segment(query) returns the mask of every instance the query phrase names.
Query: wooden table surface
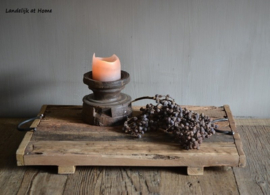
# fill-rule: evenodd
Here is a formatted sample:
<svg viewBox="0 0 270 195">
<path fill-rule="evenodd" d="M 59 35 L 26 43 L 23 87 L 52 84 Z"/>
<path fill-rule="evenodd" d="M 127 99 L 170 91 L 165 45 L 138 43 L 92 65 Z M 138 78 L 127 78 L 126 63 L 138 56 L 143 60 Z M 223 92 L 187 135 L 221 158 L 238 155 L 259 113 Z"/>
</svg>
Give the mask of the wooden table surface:
<svg viewBox="0 0 270 195">
<path fill-rule="evenodd" d="M 157 167 L 153 168 L 131 167 L 77 167 L 75 174 L 71 175 L 57 175 L 57 167 L 36 166 L 26 167 L 17 167 L 16 162 L 16 151 L 25 134 L 24 132 L 17 132 L 16 125 L 24 119 L 0 118 L 0 124 L 1 133 L 0 140 L 0 170 L 0 195 L 13 194 L 47 194 L 51 195 L 56 194 L 118 194 L 171 194 L 169 195 L 179 194 L 241 194 L 245 195 L 270 194 L 270 119 L 236 119 L 237 128 L 241 136 L 247 160 L 247 164 L 245 168 L 217 167 L 205 168 L 204 175 L 200 176 L 187 176 L 186 171 L 186 167 L 172 168 Z"/>
</svg>

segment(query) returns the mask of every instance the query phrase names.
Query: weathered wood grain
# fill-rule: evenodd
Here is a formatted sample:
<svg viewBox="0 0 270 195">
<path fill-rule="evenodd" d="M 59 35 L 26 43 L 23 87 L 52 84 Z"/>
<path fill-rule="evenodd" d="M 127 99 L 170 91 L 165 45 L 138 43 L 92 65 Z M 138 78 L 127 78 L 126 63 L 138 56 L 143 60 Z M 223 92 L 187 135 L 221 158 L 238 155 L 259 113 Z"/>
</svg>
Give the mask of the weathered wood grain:
<svg viewBox="0 0 270 195">
<path fill-rule="evenodd" d="M 190 175 L 203 175 L 204 168 L 202 167 L 187 167 L 187 174 Z"/>
<path fill-rule="evenodd" d="M 70 141 L 122 141 L 137 142 L 138 139 L 128 134 L 125 134 L 120 128 L 118 132 L 116 129 L 110 131 L 106 130 L 92 131 L 91 127 L 86 127 L 84 132 L 83 127 L 79 127 L 74 131 L 66 131 L 66 127 L 70 129 L 71 125 L 64 124 L 59 127 L 45 128 L 39 127 L 39 131 L 35 132 L 35 136 L 30 141 L 43 141 L 45 136 L 47 141 L 63 141 L 61 140 Z M 162 143 L 162 142 L 166 143 L 177 142 L 172 134 L 164 132 L 160 130 L 161 131 L 148 132 L 138 141 L 142 142 L 151 142 Z M 204 143 L 211 142 L 234 142 L 233 136 L 225 134 L 220 133 L 216 133 L 216 134 L 209 138 L 204 140 Z"/>
<path fill-rule="evenodd" d="M 228 120 L 229 120 L 229 123 L 231 128 L 234 133 L 233 138 L 234 136 L 235 142 L 235 144 L 238 151 L 239 157 L 239 167 L 245 167 L 246 163 L 246 157 L 244 153 L 243 148 L 242 142 L 240 136 L 240 135 L 237 130 L 236 127 L 236 125 L 232 114 L 230 109 L 229 105 L 224 105 L 224 108 L 226 112 Z"/>
<path fill-rule="evenodd" d="M 241 135 L 243 143 L 243 147 L 245 151 L 247 158 L 247 166 L 242 169 L 234 168 L 235 177 L 239 186 L 239 190 L 241 194 L 263 194 L 265 195 L 270 194 L 270 148 L 270 121 L 268 120 L 246 119 L 241 121 L 241 126 L 237 126 L 237 129 Z M 255 126 L 251 124 L 257 124 Z"/>
<path fill-rule="evenodd" d="M 66 186 L 67 176 L 65 175 L 60 175 L 54 174 L 56 171 L 56 167 L 27 167 L 23 179 L 19 180 L 20 184 L 17 195 L 34 194 L 54 194 L 59 195 L 63 194 L 63 192 Z M 75 194 L 75 191 L 72 191 L 73 194 Z"/>
<path fill-rule="evenodd" d="M 58 166 L 58 174 L 74 174 L 76 169 L 76 167 L 74 166 Z"/>
<path fill-rule="evenodd" d="M 63 118 L 59 121 L 60 120 L 51 119 L 48 113 L 38 126 L 38 131 L 35 132 L 35 136 L 32 137 L 31 141 L 44 140 L 45 136 L 47 141 L 51 140 L 53 141 L 62 140 L 87 141 L 108 141 L 133 140 L 138 140 L 130 135 L 126 134 L 122 131 L 122 126 L 112 127 L 105 127 L 94 126 L 86 124 L 81 121 L 77 120 L 78 123 L 74 123 L 71 118 Z M 149 141 L 170 142 L 174 141 L 173 136 L 161 130 L 160 131 L 148 132 L 144 135 L 140 141 Z M 205 139 L 204 142 L 234 142 L 233 136 L 219 133 L 211 137 L 211 139 Z M 219 125 L 219 129 L 227 131 L 230 130 L 229 121 L 216 123 Z M 71 112 L 71 110 L 65 112 Z"/>
<path fill-rule="evenodd" d="M 67 179 L 66 186 L 64 194 L 71 194 L 75 191 L 79 194 L 134 194 L 138 195 L 143 194 L 239 194 L 237 188 L 233 173 L 231 168 L 225 169 L 221 167 L 219 168 L 204 168 L 206 169 L 203 176 L 186 176 L 186 168 L 155 168 L 135 167 L 131 168 L 117 167 L 98 167 L 90 169 L 86 167 L 78 167 L 78 169 L 74 175 L 69 175 Z"/>
<path fill-rule="evenodd" d="M 31 132 L 29 131 L 28 133 L 27 131 L 19 147 L 16 152 L 17 165 L 19 166 L 23 166 L 25 165 L 24 160 L 24 158 L 25 150 L 30 141 L 33 134 L 32 130 Z"/>
<path fill-rule="evenodd" d="M 1 159 L 0 157 L 0 194 L 99 194 L 239 194 L 238 189 L 241 194 L 268 194 L 269 190 L 269 159 L 270 153 L 269 134 L 270 128 L 269 120 L 253 119 L 236 119 L 236 124 L 241 124 L 237 129 L 243 141 L 243 147 L 247 156 L 247 166 L 244 168 L 233 168 L 215 167 L 204 168 L 204 176 L 187 176 L 186 168 L 178 167 L 167 168 L 163 167 L 156 168 L 148 167 L 77 167 L 76 172 L 72 175 L 56 175 L 57 167 L 53 166 L 43 166 L 17 167 L 15 155 L 16 150 L 25 133 L 16 131 L 16 125 L 24 119 L 0 119 L 0 127 L 1 131 L 0 142 L 1 145 L 0 150 Z"/>
<path fill-rule="evenodd" d="M 239 194 L 237 189 L 237 185 L 235 185 L 235 180 L 233 177 L 233 173 L 231 168 L 217 167 L 211 167 L 207 168 L 204 168 L 204 175 L 194 176 L 189 176 L 181 175 L 182 169 L 178 169 L 178 171 L 169 171 L 163 170 L 161 173 L 161 177 L 162 181 L 161 184 L 161 188 L 159 192 L 161 194 L 201 194 L 199 195 L 206 194 Z"/>
<path fill-rule="evenodd" d="M 269 126 L 270 122 L 270 118 L 261 119 L 253 118 L 236 118 L 235 121 L 236 119 L 236 123 L 237 127 L 242 126 L 257 126 L 255 127 L 262 126 Z"/>
<path fill-rule="evenodd" d="M 23 178 L 25 173 L 26 167 L 18 167 L 16 164 L 16 151 L 25 134 L 24 132 L 19 132 L 15 129 L 19 123 L 24 120 L 19 118 L 17 119 L 1 118 L 0 121 L 0 134 L 1 132 L 0 141 L 0 194 L 2 195 L 16 194 L 21 185 L 21 181 Z"/>
<path fill-rule="evenodd" d="M 21 166 L 25 165 L 24 160 L 24 158 L 25 150 L 28 144 L 32 137 L 33 133 L 33 131 L 28 131 L 22 141 L 19 147 L 16 152 L 17 165 L 20 166 Z M 40 122 L 41 121 L 40 117 L 39 119 L 34 120 L 32 124 L 31 123 L 30 128 L 36 128 Z M 47 106 L 45 105 L 44 104 L 41 108 L 41 109 L 37 116 L 39 116 L 45 112 Z"/>
<path fill-rule="evenodd" d="M 235 148 L 235 139 L 233 136 L 220 133 L 215 134 L 209 139 L 205 139 L 205 142 L 201 145 L 200 150 L 182 150 L 179 145 L 172 135 L 162 131 L 152 132 L 147 132 L 142 139 L 137 139 L 127 134 L 123 133 L 120 126 L 116 127 L 101 127 L 93 126 L 83 123 L 81 116 L 81 106 L 47 106 L 42 120 L 40 121 L 36 131 L 28 139 L 26 148 L 23 148 L 24 153 L 23 157 L 25 165 L 55 165 L 59 166 L 60 173 L 65 171 L 61 171 L 63 167 L 84 166 L 90 165 L 95 166 L 176 166 L 196 167 L 223 166 L 237 166 L 239 163 L 239 151 Z M 213 119 L 222 118 L 227 115 L 231 117 L 229 122 L 223 122 L 219 124 L 221 129 L 230 131 L 232 118 L 231 113 L 225 112 L 224 107 L 204 106 L 206 107 L 192 106 L 182 106 L 200 113 L 205 113 Z M 135 107 L 134 113 L 138 112 L 138 107 Z M 241 142 L 241 139 L 236 141 Z"/>
<path fill-rule="evenodd" d="M 236 149 L 234 143 L 205 143 L 200 150 L 180 150 L 178 145 L 165 143 L 162 145 L 160 144 L 144 142 L 139 144 L 130 144 L 127 142 L 107 142 L 63 141 L 40 141 L 36 142 L 29 142 L 24 158 L 27 165 L 80 165 L 125 166 L 188 166 L 186 165 L 206 167 L 211 166 L 237 166 L 239 157 Z"/>
</svg>

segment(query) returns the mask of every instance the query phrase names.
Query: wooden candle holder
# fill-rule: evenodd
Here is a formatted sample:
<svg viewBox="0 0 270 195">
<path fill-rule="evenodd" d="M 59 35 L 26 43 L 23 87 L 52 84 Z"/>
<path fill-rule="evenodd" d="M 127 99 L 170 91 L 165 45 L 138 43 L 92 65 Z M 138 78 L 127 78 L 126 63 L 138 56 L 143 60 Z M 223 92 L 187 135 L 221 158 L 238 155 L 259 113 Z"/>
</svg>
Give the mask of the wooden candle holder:
<svg viewBox="0 0 270 195">
<path fill-rule="evenodd" d="M 131 97 L 126 94 L 120 92 L 130 80 L 129 73 L 125 72 L 126 71 L 121 71 L 121 79 L 119 80 L 107 82 L 99 81 L 92 79 L 92 71 L 91 71 L 84 74 L 83 82 L 93 91 L 93 93 L 85 96 L 83 99 L 83 103 L 82 116 L 83 121 L 89 124 L 99 126 L 113 126 L 122 124 L 132 113 L 131 102 Z"/>
</svg>

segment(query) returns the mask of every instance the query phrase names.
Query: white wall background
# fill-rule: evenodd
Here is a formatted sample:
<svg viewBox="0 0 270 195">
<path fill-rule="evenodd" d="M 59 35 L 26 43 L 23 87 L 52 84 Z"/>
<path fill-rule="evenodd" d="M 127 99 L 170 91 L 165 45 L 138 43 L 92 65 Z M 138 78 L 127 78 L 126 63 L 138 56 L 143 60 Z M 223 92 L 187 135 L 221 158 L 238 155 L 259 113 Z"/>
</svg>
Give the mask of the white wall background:
<svg viewBox="0 0 270 195">
<path fill-rule="evenodd" d="M 124 91 L 134 98 L 145 95 L 170 94 L 181 105 L 211 105 L 220 106 L 224 104 L 229 104 L 235 116 L 270 117 L 270 0 L 113 0 L 61 0 L 57 1 L 49 0 L 0 0 L 0 83 L 1 101 L 0 116 L 4 117 L 23 116 L 35 116 L 43 104 L 61 104 L 78 105 L 82 104 L 82 97 L 90 92 L 87 87 L 82 81 L 83 74 L 91 69 L 92 56 L 94 52 L 99 56 L 108 56 L 115 54 L 119 56 L 123 70 L 130 72 L 131 80 Z M 5 13 L 7 9 L 17 8 L 35 8 L 52 9 L 52 13 L 43 14 L 39 13 L 25 14 Z"/>
</svg>

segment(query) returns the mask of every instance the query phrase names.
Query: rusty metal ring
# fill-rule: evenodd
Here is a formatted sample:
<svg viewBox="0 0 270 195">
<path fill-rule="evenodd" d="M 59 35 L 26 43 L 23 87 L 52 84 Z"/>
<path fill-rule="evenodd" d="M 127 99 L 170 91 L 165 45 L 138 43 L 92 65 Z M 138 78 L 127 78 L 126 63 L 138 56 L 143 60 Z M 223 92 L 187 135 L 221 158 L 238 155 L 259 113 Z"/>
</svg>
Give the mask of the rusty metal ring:
<svg viewBox="0 0 270 195">
<path fill-rule="evenodd" d="M 34 119 L 39 119 L 43 117 L 43 114 L 40 115 L 29 119 L 28 119 L 18 124 L 17 129 L 20 131 L 32 131 L 30 130 L 36 131 L 36 128 L 34 127 L 30 128 L 32 127 L 26 128 L 21 128 L 21 126 L 27 123 L 36 120 Z"/>
<path fill-rule="evenodd" d="M 214 127 L 214 130 L 217 132 L 226 134 L 230 135 L 234 135 L 234 131 L 223 131 L 218 129 Z M 228 121 L 228 118 L 220 118 L 222 119 L 218 119 L 211 121 L 211 124 L 213 124 L 217 122 L 221 122 Z"/>
</svg>

